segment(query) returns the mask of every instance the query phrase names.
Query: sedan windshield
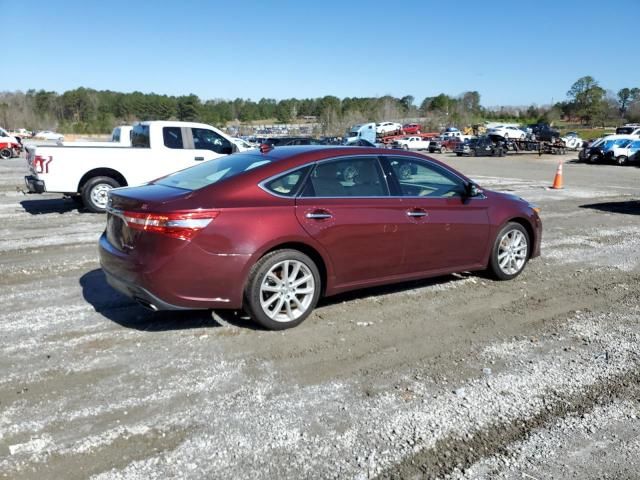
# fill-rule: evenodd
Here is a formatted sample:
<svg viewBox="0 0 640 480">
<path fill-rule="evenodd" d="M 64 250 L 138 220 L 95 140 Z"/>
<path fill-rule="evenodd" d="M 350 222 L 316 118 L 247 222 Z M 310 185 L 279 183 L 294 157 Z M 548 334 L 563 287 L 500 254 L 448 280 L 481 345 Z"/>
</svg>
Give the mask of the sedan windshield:
<svg viewBox="0 0 640 480">
<path fill-rule="evenodd" d="M 188 190 L 197 190 L 213 184 L 222 180 L 228 179 L 252 169 L 271 163 L 272 159 L 268 159 L 262 156 L 248 153 L 239 153 L 232 155 L 223 157 L 209 161 L 199 165 L 176 172 L 160 179 L 153 183 Z"/>
</svg>

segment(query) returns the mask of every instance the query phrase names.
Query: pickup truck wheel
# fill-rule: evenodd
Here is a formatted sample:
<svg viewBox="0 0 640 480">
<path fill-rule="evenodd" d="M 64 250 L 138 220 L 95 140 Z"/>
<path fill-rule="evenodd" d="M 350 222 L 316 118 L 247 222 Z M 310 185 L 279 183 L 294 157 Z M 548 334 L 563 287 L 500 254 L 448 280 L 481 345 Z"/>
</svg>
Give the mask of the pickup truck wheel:
<svg viewBox="0 0 640 480">
<path fill-rule="evenodd" d="M 444 146 L 443 145 L 440 149 L 440 153 L 443 154 L 441 153 L 445 153 L 447 152 L 447 148 Z"/>
<path fill-rule="evenodd" d="M 111 189 L 120 187 L 119 183 L 112 178 L 100 176 L 98 177 L 94 177 L 87 181 L 82 190 L 82 198 L 85 208 L 95 213 L 103 213 L 106 209 L 108 198 L 108 193 Z"/>
<path fill-rule="evenodd" d="M 4 148 L 0 150 L 0 158 L 5 159 L 9 159 L 13 157 L 11 149 L 8 148 Z"/>
<path fill-rule="evenodd" d="M 408 145 L 404 145 L 403 148 L 405 150 L 409 150 L 409 146 Z"/>
</svg>

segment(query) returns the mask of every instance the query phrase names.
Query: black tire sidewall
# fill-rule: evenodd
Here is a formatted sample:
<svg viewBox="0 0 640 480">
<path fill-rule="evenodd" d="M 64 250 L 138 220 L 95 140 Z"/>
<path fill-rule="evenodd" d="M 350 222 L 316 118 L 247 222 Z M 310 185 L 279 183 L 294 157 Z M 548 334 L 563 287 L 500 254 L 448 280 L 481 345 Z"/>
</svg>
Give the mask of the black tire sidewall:
<svg viewBox="0 0 640 480">
<path fill-rule="evenodd" d="M 0 149 L 0 158 L 4 159 L 8 159 L 12 158 L 13 154 L 13 152 L 8 148 L 2 148 L 4 149 Z"/>
<path fill-rule="evenodd" d="M 495 238 L 491 253 L 489 264 L 489 268 L 494 277 L 499 280 L 510 280 L 518 276 L 524 269 L 530 257 L 531 251 L 531 241 L 530 236 L 526 229 L 520 223 L 514 222 L 509 222 L 501 228 Z M 498 260 L 499 244 L 501 239 L 507 231 L 515 229 L 516 229 L 524 234 L 527 241 L 527 258 L 522 268 L 516 274 L 507 274 L 503 272 L 499 265 Z"/>
<path fill-rule="evenodd" d="M 300 324 L 311 314 L 317 303 L 322 289 L 321 279 L 319 271 L 314 261 L 307 255 L 297 250 L 289 249 L 284 249 L 271 252 L 262 257 L 252 268 L 246 283 L 244 294 L 244 308 L 254 321 L 269 330 L 282 330 L 294 327 Z M 304 263 L 310 270 L 314 278 L 315 289 L 313 298 L 307 310 L 302 316 L 295 320 L 290 322 L 282 322 L 274 321 L 265 314 L 260 304 L 260 287 L 264 277 L 274 265 L 285 260 L 295 260 Z"/>
<path fill-rule="evenodd" d="M 82 194 L 81 194 L 83 203 L 86 209 L 92 212 L 97 213 L 101 213 L 105 212 L 105 209 L 100 207 L 93 203 L 91 196 L 91 191 L 97 186 L 101 184 L 106 184 L 114 188 L 120 187 L 119 183 L 111 177 L 100 176 L 92 178 L 86 182 L 82 190 Z"/>
</svg>

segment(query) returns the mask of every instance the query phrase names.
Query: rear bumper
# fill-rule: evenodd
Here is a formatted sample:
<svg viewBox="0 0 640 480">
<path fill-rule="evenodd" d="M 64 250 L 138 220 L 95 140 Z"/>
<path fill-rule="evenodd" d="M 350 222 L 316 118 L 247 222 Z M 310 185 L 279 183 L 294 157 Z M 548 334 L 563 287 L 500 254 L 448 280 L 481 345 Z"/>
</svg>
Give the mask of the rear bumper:
<svg viewBox="0 0 640 480">
<path fill-rule="evenodd" d="M 164 310 L 193 310 L 193 308 L 179 306 L 166 302 L 142 287 L 118 277 L 108 271 L 102 267 L 108 284 L 116 290 L 133 299 L 145 307 L 155 311 Z"/>
<path fill-rule="evenodd" d="M 114 248 L 103 232 L 99 242 L 99 251 L 100 263 L 110 285 L 123 294 L 154 310 L 190 310 L 224 308 L 238 309 L 242 307 L 242 297 L 244 285 L 245 272 L 249 255 L 218 255 L 205 252 L 196 245 L 185 245 L 184 249 L 173 250 L 170 254 L 163 251 L 159 248 L 145 248 L 126 253 Z"/>
<path fill-rule="evenodd" d="M 45 182 L 36 178 L 36 177 L 30 175 L 24 177 L 26 186 L 30 194 L 31 193 L 43 193 L 46 191 Z"/>
</svg>

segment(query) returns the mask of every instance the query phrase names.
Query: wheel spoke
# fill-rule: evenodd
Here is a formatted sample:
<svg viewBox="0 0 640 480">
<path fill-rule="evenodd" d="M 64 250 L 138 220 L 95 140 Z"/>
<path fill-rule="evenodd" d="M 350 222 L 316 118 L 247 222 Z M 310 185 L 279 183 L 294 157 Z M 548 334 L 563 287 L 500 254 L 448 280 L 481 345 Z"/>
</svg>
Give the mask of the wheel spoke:
<svg viewBox="0 0 640 480">
<path fill-rule="evenodd" d="M 286 310 L 287 316 L 288 316 L 290 320 L 295 320 L 295 316 L 291 308 L 291 304 L 290 300 L 287 300 L 285 303 Z"/>
<path fill-rule="evenodd" d="M 296 262 L 294 266 L 290 276 L 289 277 L 289 281 L 295 281 L 299 273 L 301 268 L 301 264 L 297 262 Z"/>
<path fill-rule="evenodd" d="M 312 279 L 312 275 L 310 274 L 308 274 L 293 282 L 293 287 L 296 288 L 301 285 L 307 282 Z"/>
<path fill-rule="evenodd" d="M 271 315 L 270 315 L 272 318 L 276 316 L 281 312 L 283 305 L 285 301 L 284 297 L 279 297 L 279 300 L 275 308 L 271 311 Z"/>
<path fill-rule="evenodd" d="M 502 259 L 499 263 L 500 266 L 503 270 L 507 268 L 508 263 L 510 262 L 510 258 L 507 256 L 506 258 Z"/>
<path fill-rule="evenodd" d="M 261 290 L 264 292 L 274 292 L 278 293 L 280 292 L 280 288 L 278 286 L 270 285 L 266 284 L 261 287 Z"/>
<path fill-rule="evenodd" d="M 301 311 L 304 311 L 304 308 L 302 304 L 295 294 L 292 298 L 293 302 L 295 303 L 297 308 Z"/>
<path fill-rule="evenodd" d="M 261 302 L 261 306 L 262 304 L 263 308 L 268 310 L 268 307 L 273 304 L 275 300 L 279 298 L 281 296 L 277 293 L 274 293 L 274 294 L 267 299 L 268 300 L 262 300 Z"/>
<path fill-rule="evenodd" d="M 504 258 L 504 257 L 508 255 L 508 252 L 506 251 L 504 251 L 498 255 L 498 259 L 500 260 Z"/>
<path fill-rule="evenodd" d="M 276 285 L 280 286 L 282 284 L 282 280 L 276 276 L 273 272 L 274 271 L 270 271 L 267 275 L 267 277 L 266 278 L 271 280 L 276 283 Z"/>
<path fill-rule="evenodd" d="M 294 292 L 297 295 L 306 295 L 312 293 L 313 293 L 314 289 L 313 287 L 306 287 L 304 288 L 296 288 Z"/>
</svg>

